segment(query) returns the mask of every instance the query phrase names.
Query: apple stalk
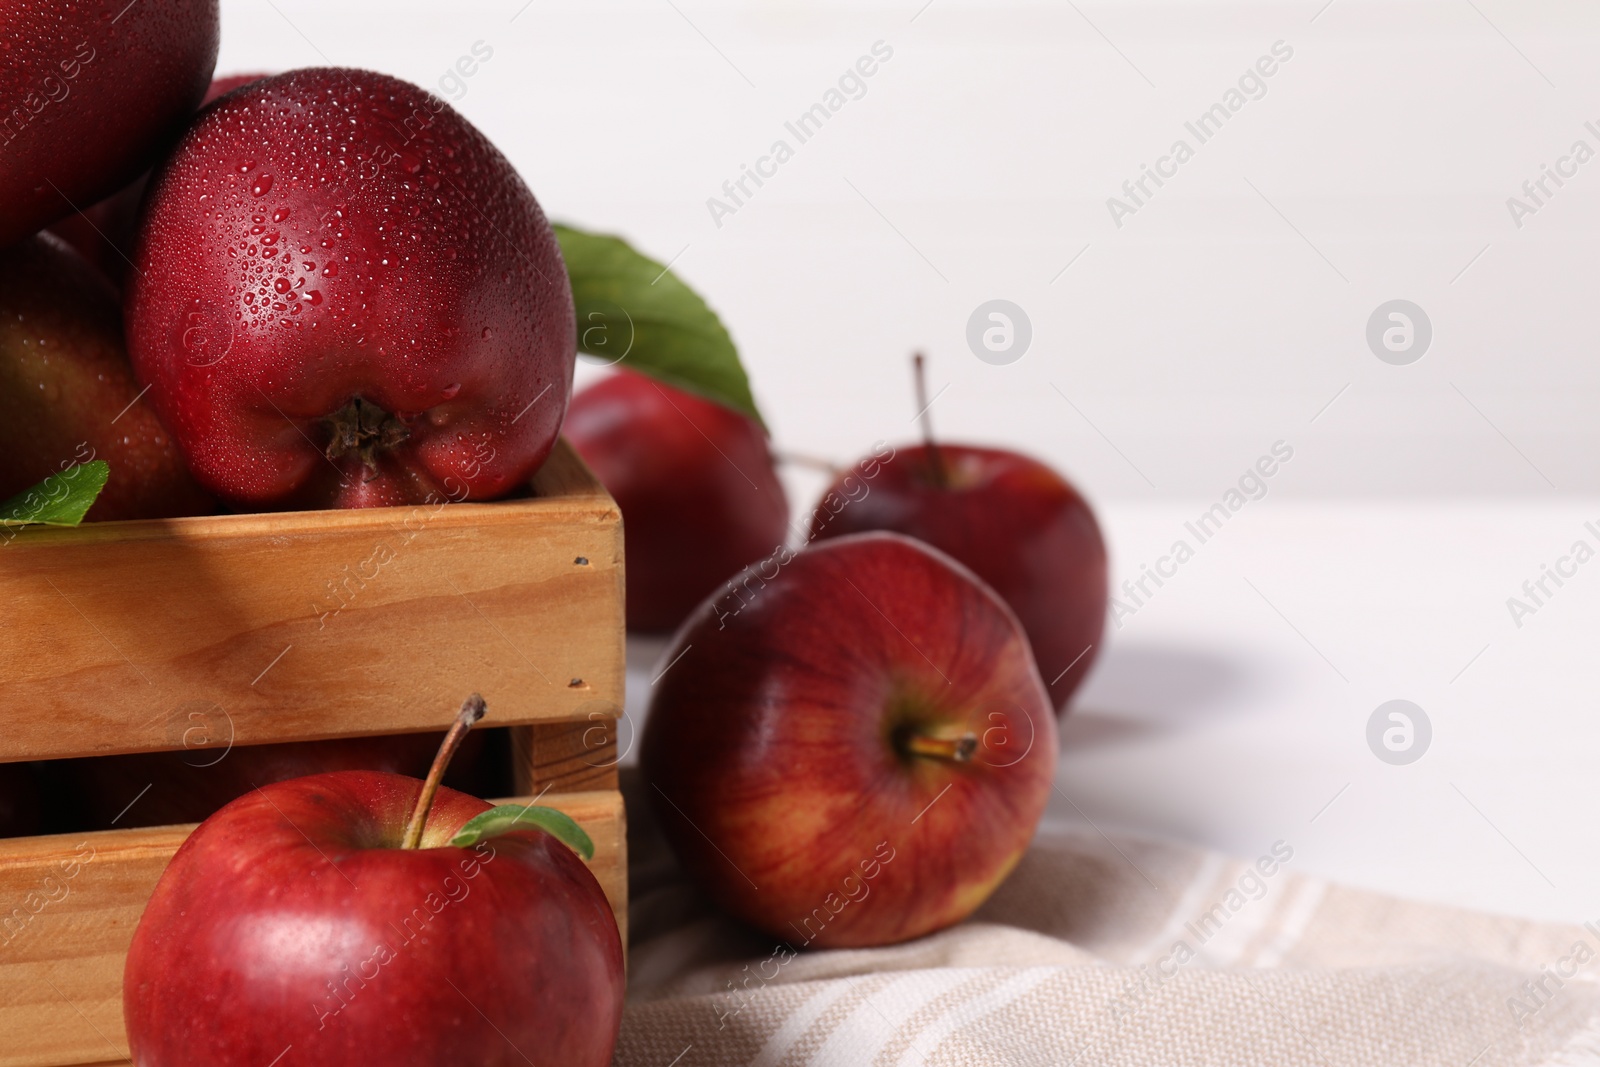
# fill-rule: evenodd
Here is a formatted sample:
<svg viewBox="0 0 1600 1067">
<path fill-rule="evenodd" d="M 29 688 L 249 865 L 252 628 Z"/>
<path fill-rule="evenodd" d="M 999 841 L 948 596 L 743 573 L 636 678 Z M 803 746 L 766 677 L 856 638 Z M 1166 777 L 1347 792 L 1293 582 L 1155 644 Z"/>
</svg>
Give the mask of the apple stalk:
<svg viewBox="0 0 1600 1067">
<path fill-rule="evenodd" d="M 976 751 L 978 739 L 974 733 L 966 732 L 957 737 L 939 737 L 918 733 L 909 733 L 901 738 L 901 748 L 908 755 L 947 760 L 958 763 L 968 762 Z"/>
<path fill-rule="evenodd" d="M 410 850 L 419 849 L 429 812 L 449 764 L 471 727 L 486 714 L 486 704 L 481 695 L 474 693 L 465 700 L 455 721 L 443 740 L 406 826 L 401 847 Z"/>
<path fill-rule="evenodd" d="M 918 352 L 913 355 L 915 389 L 919 411 L 918 419 L 922 430 L 934 484 L 941 488 L 949 488 L 949 479 L 947 469 L 933 434 L 930 409 L 932 403 L 928 400 L 927 392 L 924 354 Z"/>
</svg>

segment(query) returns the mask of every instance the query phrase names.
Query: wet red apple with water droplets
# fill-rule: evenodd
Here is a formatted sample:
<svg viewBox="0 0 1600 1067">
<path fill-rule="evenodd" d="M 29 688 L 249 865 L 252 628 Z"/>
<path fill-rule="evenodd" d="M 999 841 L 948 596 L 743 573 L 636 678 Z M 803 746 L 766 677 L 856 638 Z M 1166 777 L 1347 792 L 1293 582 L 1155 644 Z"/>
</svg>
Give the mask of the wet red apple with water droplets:
<svg viewBox="0 0 1600 1067">
<path fill-rule="evenodd" d="M 0 248 L 112 193 L 137 177 L 172 142 L 204 93 L 215 63 L 219 42 L 218 0 L 77 0 L 73 3 L 9 0 L 0 6 L 0 219 Z"/>
<path fill-rule="evenodd" d="M 354 507 L 499 497 L 524 486 L 553 448 L 570 394 L 576 330 L 570 288 L 556 238 L 532 193 L 490 141 L 441 100 L 404 81 L 360 70 L 316 68 L 270 77 L 239 90 L 204 111 L 151 181 L 126 305 L 129 345 L 136 370 L 201 482 L 238 507 Z"/>
<path fill-rule="evenodd" d="M 68 215 L 49 227 L 49 231 L 64 240 L 98 268 L 118 287 L 122 286 L 132 260 L 139 211 L 149 175 L 145 173 L 113 195 Z M 224 76 L 214 79 L 200 106 L 268 75 L 260 73 Z"/>
</svg>

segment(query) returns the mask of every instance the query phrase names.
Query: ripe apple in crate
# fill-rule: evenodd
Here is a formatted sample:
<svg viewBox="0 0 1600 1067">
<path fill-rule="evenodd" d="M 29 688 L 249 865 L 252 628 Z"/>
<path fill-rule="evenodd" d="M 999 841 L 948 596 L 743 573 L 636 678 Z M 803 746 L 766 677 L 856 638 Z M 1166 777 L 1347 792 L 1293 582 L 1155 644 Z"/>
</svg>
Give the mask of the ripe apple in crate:
<svg viewBox="0 0 1600 1067">
<path fill-rule="evenodd" d="M 830 946 L 878 945 L 916 937 L 960 921 L 982 903 L 1016 864 L 1033 835 L 1052 788 L 1057 748 L 1055 718 L 1019 623 L 1000 598 L 957 562 L 917 541 L 888 532 L 833 539 L 784 560 L 775 575 L 749 570 L 734 582 L 741 595 L 712 597 L 677 632 L 646 721 L 641 757 L 656 812 L 676 853 L 696 882 L 728 912 L 791 944 Z"/>
<path fill-rule="evenodd" d="M 56 237 L 40 234 L 0 252 L 0 500 L 22 492 L 73 463 L 102 458 L 110 463 L 110 480 L 86 516 L 90 520 L 134 519 L 210 513 L 216 506 L 191 477 L 171 435 L 140 393 L 124 348 L 119 300 L 103 277 Z"/>
<path fill-rule="evenodd" d="M 118 287 L 122 287 L 133 256 L 139 211 L 148 179 L 148 171 L 114 194 L 64 217 L 49 227 L 49 231 L 68 243 Z M 267 76 L 263 74 L 228 75 L 214 79 L 201 102 L 201 106 L 235 89 Z"/>
<path fill-rule="evenodd" d="M 58 781 L 90 830 L 189 823 L 203 820 L 233 800 L 269 783 L 341 770 L 366 770 L 421 777 L 426 773 L 443 737 L 437 733 L 412 734 L 205 748 L 64 760 L 52 764 L 53 781 Z M 450 766 L 447 784 L 477 795 L 495 795 L 477 786 L 492 777 L 485 749 L 490 733 L 476 730 L 463 741 Z"/>
<path fill-rule="evenodd" d="M 408 83 L 366 71 L 312 67 L 264 79 L 233 92 L 204 110 L 150 181 L 125 314 L 133 365 L 201 483 L 241 509 L 353 507 L 500 497 L 522 488 L 551 452 L 569 399 L 576 345 L 572 297 L 557 240 L 534 197 L 501 152 L 445 102 Z"/>
<path fill-rule="evenodd" d="M 178 134 L 207 88 L 216 59 L 220 34 L 218 0 L 79 0 L 73 3 L 11 0 L 0 6 L 0 41 L 6 42 L 0 72 L 0 159 L 0 247 L 13 243 L 52 222 L 115 192 L 143 172 Z"/>
</svg>

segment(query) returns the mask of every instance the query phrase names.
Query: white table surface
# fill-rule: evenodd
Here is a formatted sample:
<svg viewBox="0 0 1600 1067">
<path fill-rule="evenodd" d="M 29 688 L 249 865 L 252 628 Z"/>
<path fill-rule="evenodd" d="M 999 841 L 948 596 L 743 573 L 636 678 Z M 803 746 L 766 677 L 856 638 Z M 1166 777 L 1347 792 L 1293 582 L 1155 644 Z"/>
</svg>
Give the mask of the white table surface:
<svg viewBox="0 0 1600 1067">
<path fill-rule="evenodd" d="M 1600 500 L 1471 500 L 1418 503 L 1366 500 L 1277 500 L 1249 502 L 1134 614 L 1109 627 L 1103 655 L 1064 723 L 1058 785 L 1047 819 L 1093 823 L 1101 829 L 1177 839 L 1252 857 L 1280 838 L 1293 845 L 1297 870 L 1393 894 L 1536 918 L 1576 921 L 1600 917 L 1600 859 L 1591 828 L 1599 826 L 1600 663 L 1593 654 L 1600 632 L 1600 558 L 1587 563 L 1518 628 L 1505 602 L 1581 538 L 1599 550 Z M 1162 555 L 1210 501 L 1113 502 L 1100 505 L 1116 585 Z M 1407 766 L 1386 765 L 1366 745 L 1367 720 L 1379 704 L 1400 697 L 1421 706 L 1434 732 L 1425 756 Z M 628 729 L 635 732 L 646 711 L 651 670 L 664 642 L 637 638 L 629 642 Z"/>
</svg>

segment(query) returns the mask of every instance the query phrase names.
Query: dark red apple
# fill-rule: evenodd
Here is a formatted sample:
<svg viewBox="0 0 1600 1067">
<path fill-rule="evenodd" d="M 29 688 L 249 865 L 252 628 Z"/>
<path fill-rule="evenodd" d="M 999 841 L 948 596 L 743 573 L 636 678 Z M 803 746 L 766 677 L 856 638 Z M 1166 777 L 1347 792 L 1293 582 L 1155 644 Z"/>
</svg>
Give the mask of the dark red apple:
<svg viewBox="0 0 1600 1067">
<path fill-rule="evenodd" d="M 68 243 L 98 268 L 120 289 L 132 260 L 139 210 L 148 178 L 147 172 L 113 195 L 69 214 L 49 227 L 49 231 Z M 237 88 L 268 76 L 259 73 L 228 76 L 214 79 L 201 102 L 202 106 Z"/>
<path fill-rule="evenodd" d="M 0 160 L 0 247 L 13 243 L 49 223 L 112 194 L 148 168 L 178 134 L 207 88 L 219 46 L 218 0 L 83 0 L 67 3 L 38 0 L 10 0 L 0 7 Z"/>
<path fill-rule="evenodd" d="M 0 500 L 20 493 L 76 462 L 102 459 L 111 464 L 109 482 L 86 516 L 90 520 L 133 519 L 209 513 L 215 506 L 189 473 L 172 438 L 141 394 L 124 349 L 119 304 L 108 283 L 73 251 L 54 237 L 40 234 L 0 252 Z"/>
<path fill-rule="evenodd" d="M 748 415 L 625 369 L 579 392 L 572 400 L 563 432 L 618 503 L 624 518 L 627 567 L 627 627 L 640 631 L 671 631 L 708 594 L 745 566 L 774 553 L 786 540 L 789 510 L 764 430 Z"/>
<path fill-rule="evenodd" d="M 249 84 L 205 109 L 150 181 L 125 312 L 133 365 L 202 484 L 241 508 L 349 507 L 499 497 L 524 486 L 552 450 L 568 400 L 576 348 L 572 298 L 557 240 L 536 201 L 506 159 L 449 105 L 409 83 L 365 71 L 326 68 L 295 71 Z"/>
<path fill-rule="evenodd" d="M 522 1067 L 532 1064 L 601 1067 L 609 1062 L 620 1023 L 624 988 L 622 947 L 611 909 L 595 878 L 569 847 L 537 824 L 461 845 L 451 840 L 490 805 L 446 789 L 429 802 L 437 772 L 425 783 L 397 775 L 351 771 L 295 779 L 254 790 L 205 821 L 184 843 L 162 876 L 133 936 L 123 980 L 124 1015 L 133 1062 L 148 1067 L 187 1064 L 293 1064 L 302 1067 L 339 1067 L 368 1062 L 405 1067 Z"/>
<path fill-rule="evenodd" d="M 982 903 L 1015 865 L 1030 842 L 1051 790 L 1057 750 L 1054 716 L 1017 619 L 992 591 L 950 558 L 904 536 L 877 532 L 816 545 L 788 559 L 770 578 L 748 570 L 738 581 L 740 603 L 721 597 L 706 601 L 675 637 L 646 720 L 640 758 L 664 832 L 690 875 L 728 912 L 793 945 L 872 946 L 916 937 L 960 921 Z"/>
<path fill-rule="evenodd" d="M 1087 673 L 1099 650 L 1108 602 L 1107 553 L 1093 511 L 1072 485 L 1045 464 L 1012 451 L 941 443 L 895 449 L 891 458 L 869 457 L 833 484 L 813 514 L 811 536 L 817 540 L 872 530 L 889 530 L 917 538 L 945 552 L 970 568 L 1007 602 L 1026 629 L 1036 661 L 1056 707 L 1062 710 Z"/>
<path fill-rule="evenodd" d="M 95 830 L 198 822 L 259 786 L 313 774 L 347 770 L 368 770 L 419 777 L 425 775 L 444 735 L 436 733 L 415 734 L 229 747 L 189 748 L 179 751 L 75 759 L 56 763 L 55 768 L 80 813 L 85 828 Z M 448 784 L 476 795 L 492 794 L 497 790 L 481 788 L 492 775 L 485 750 L 490 734 L 476 731 L 465 740 L 450 766 Z M 224 722 L 197 722 L 195 729 L 223 734 Z"/>
</svg>

